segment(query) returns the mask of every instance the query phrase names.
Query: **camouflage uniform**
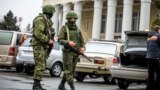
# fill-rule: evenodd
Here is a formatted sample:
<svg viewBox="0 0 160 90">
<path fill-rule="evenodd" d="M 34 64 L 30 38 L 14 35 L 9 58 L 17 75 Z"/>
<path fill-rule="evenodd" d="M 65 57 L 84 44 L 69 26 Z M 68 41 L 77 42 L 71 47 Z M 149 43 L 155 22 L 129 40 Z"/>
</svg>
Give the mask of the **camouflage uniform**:
<svg viewBox="0 0 160 90">
<path fill-rule="evenodd" d="M 80 31 L 75 24 L 73 25 L 74 24 L 67 23 L 67 25 L 63 26 L 62 27 L 60 31 L 58 36 L 60 44 L 65 45 L 63 44 L 68 45 L 68 42 L 71 41 L 72 41 L 76 43 L 76 48 L 84 47 L 84 40 Z M 76 65 L 78 60 L 79 60 L 79 55 L 75 53 L 68 48 L 64 46 L 63 53 L 63 69 L 64 73 L 62 78 L 62 82 L 63 82 L 67 81 L 70 85 L 70 83 L 74 83 L 73 80 L 73 75 L 75 68 Z"/>
<path fill-rule="evenodd" d="M 34 75 L 33 78 L 35 82 L 35 80 L 38 81 L 38 85 L 41 80 L 42 80 L 42 76 L 46 66 L 46 59 L 47 51 L 46 53 L 49 43 L 49 42 L 51 39 L 51 28 L 53 23 L 52 22 L 50 18 L 45 14 L 40 13 L 39 16 L 36 17 L 33 22 L 33 37 L 31 41 L 32 47 L 33 45 L 33 50 L 35 65 Z M 33 90 L 47 90 L 42 88 L 41 87 L 41 86 L 36 89 L 34 89 L 36 87 L 37 87 L 35 83 L 33 86 L 33 89 Z M 46 8 L 42 8 L 45 9 L 49 7 L 44 7 Z M 53 9 L 53 6 L 52 7 Z"/>
<path fill-rule="evenodd" d="M 51 20 L 48 20 L 47 23 L 44 19 L 44 17 L 46 17 L 45 15 L 41 14 L 34 20 L 33 34 L 32 43 L 34 56 L 35 64 L 36 65 L 35 68 L 34 79 L 42 80 L 43 71 L 45 70 L 46 62 L 46 52 L 48 44 L 48 43 L 51 38 L 50 27 L 51 29 L 52 24 Z"/>
</svg>

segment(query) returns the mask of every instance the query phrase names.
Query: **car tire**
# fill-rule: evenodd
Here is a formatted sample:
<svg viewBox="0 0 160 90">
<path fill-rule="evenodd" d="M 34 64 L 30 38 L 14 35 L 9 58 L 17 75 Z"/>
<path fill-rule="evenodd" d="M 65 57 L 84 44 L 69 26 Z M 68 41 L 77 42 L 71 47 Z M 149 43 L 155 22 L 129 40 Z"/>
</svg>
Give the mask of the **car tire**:
<svg viewBox="0 0 160 90">
<path fill-rule="evenodd" d="M 85 74 L 77 73 L 77 75 L 75 77 L 77 81 L 82 82 L 84 81 L 82 80 L 84 80 L 86 75 Z"/>
<path fill-rule="evenodd" d="M 19 64 L 17 65 L 16 66 L 16 71 L 19 72 L 23 72 L 24 68 L 23 64 Z"/>
<path fill-rule="evenodd" d="M 60 63 L 54 63 L 51 68 L 50 71 L 50 75 L 53 77 L 60 77 L 60 76 L 62 72 L 62 64 Z"/>
<path fill-rule="evenodd" d="M 128 81 L 124 80 L 118 80 L 118 85 L 120 89 L 127 89 L 128 88 L 130 83 Z"/>
<path fill-rule="evenodd" d="M 33 75 L 34 74 L 34 70 L 35 66 L 25 66 L 24 71 L 26 73 L 29 75 Z"/>
<path fill-rule="evenodd" d="M 103 78 L 106 84 L 107 83 L 116 84 L 116 83 L 115 79 L 110 76 L 103 76 Z"/>
</svg>

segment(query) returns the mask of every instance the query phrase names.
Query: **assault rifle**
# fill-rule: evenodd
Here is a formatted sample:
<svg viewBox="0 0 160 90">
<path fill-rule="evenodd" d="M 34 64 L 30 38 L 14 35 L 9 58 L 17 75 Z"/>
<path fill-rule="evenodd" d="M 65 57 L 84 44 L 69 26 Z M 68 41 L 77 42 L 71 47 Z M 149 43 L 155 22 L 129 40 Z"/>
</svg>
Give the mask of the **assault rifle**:
<svg viewBox="0 0 160 90">
<path fill-rule="evenodd" d="M 68 48 L 75 53 L 80 55 L 87 59 L 88 61 L 92 62 L 92 60 L 89 60 L 91 59 L 84 54 L 85 53 L 80 53 L 79 50 L 79 48 L 74 47 L 64 44 L 63 45 Z"/>
<path fill-rule="evenodd" d="M 51 52 L 54 45 L 53 44 L 49 44 L 49 46 L 47 50 L 47 60 Z M 54 42 L 54 38 L 55 34 L 54 32 L 51 32 L 51 38 Z"/>
</svg>

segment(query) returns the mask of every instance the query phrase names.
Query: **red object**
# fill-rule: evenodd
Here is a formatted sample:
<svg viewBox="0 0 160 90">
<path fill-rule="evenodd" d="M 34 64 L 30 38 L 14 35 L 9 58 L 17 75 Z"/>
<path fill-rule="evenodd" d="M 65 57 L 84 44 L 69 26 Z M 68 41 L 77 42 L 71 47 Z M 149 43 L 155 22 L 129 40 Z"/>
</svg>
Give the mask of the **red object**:
<svg viewBox="0 0 160 90">
<path fill-rule="evenodd" d="M 119 62 L 118 58 L 116 57 L 114 57 L 112 61 L 114 65 L 115 64 L 118 64 Z"/>
<path fill-rule="evenodd" d="M 104 64 L 104 60 L 100 60 L 98 59 L 99 60 L 94 60 L 94 63 L 97 64 Z"/>
<path fill-rule="evenodd" d="M 9 51 L 9 55 L 12 56 L 16 55 L 15 54 L 15 47 L 10 47 Z"/>
<path fill-rule="evenodd" d="M 24 43 L 24 38 L 23 40 L 19 41 L 19 45 L 22 45 L 23 41 Z"/>
</svg>

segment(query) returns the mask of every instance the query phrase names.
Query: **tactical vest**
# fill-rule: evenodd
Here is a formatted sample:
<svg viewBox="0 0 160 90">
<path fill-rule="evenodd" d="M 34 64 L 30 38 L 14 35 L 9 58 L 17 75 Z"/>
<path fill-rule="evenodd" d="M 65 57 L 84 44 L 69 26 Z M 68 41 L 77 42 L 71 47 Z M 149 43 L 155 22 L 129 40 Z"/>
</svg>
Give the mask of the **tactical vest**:
<svg viewBox="0 0 160 90">
<path fill-rule="evenodd" d="M 43 33 L 46 35 L 46 34 L 50 34 L 52 32 L 48 32 L 51 30 L 49 30 L 51 27 L 53 23 L 51 21 L 50 22 L 48 18 L 47 20 L 47 17 L 45 15 L 41 14 L 40 15 L 36 17 L 33 21 L 33 29 L 35 25 L 34 24 L 38 18 L 43 18 L 43 19 L 45 23 L 45 29 Z M 34 29 L 33 31 L 33 37 L 35 37 L 36 38 L 34 34 Z M 50 36 L 51 38 L 51 35 Z"/>
<path fill-rule="evenodd" d="M 80 42 L 81 44 L 80 40 L 81 42 L 81 35 L 79 34 L 81 34 L 79 30 L 80 29 L 74 30 L 69 30 L 68 26 L 65 25 L 66 35 L 67 40 L 70 41 L 75 41 L 73 42 L 77 43 L 78 47 L 80 47 Z"/>
<path fill-rule="evenodd" d="M 33 21 L 33 33 L 32 37 L 33 37 L 31 41 L 30 40 L 32 46 L 33 45 L 43 45 L 46 49 L 48 46 L 48 42 L 45 43 L 38 40 L 38 38 L 36 38 L 35 33 L 34 35 L 36 28 L 35 30 L 35 25 L 34 25 L 37 19 L 38 21 L 39 19 L 43 20 L 45 24 L 44 31 L 43 33 L 46 35 L 47 35 L 48 38 L 51 38 L 51 34 L 50 30 L 52 25 L 52 21 L 49 19 L 47 19 L 47 17 L 45 15 L 41 14 L 40 15 L 36 17 Z"/>
</svg>

